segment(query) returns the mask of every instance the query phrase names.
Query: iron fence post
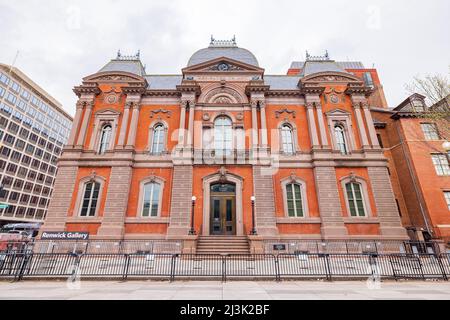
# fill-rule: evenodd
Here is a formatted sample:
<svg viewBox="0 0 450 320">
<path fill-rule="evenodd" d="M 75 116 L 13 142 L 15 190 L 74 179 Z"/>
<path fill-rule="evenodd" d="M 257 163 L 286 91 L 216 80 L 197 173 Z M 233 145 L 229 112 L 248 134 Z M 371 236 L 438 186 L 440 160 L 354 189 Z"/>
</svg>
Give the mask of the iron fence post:
<svg viewBox="0 0 450 320">
<path fill-rule="evenodd" d="M 227 255 L 223 255 L 221 256 L 222 258 L 222 282 L 226 282 L 226 263 Z"/>
<path fill-rule="evenodd" d="M 332 281 L 332 275 L 330 265 L 329 259 L 329 255 L 330 254 L 326 253 L 322 255 L 325 257 L 326 265 L 326 276 L 327 280 Z"/>
<path fill-rule="evenodd" d="M 126 260 L 125 263 L 124 269 L 122 277 L 123 280 L 126 280 L 128 276 L 129 265 L 131 260 L 131 258 L 129 254 L 126 254 L 124 255 Z"/>
<path fill-rule="evenodd" d="M 273 255 L 275 263 L 275 272 L 276 280 L 277 282 L 281 281 L 281 277 L 279 263 L 279 255 L 277 254 L 278 255 Z"/>
<path fill-rule="evenodd" d="M 173 254 L 171 259 L 171 263 L 170 278 L 170 282 L 173 282 L 175 278 L 175 269 L 176 259 L 178 256 L 178 254 Z"/>
<path fill-rule="evenodd" d="M 440 268 L 443 275 L 443 279 L 446 281 L 448 281 L 448 279 L 447 275 L 445 271 L 445 269 L 442 263 L 441 256 L 443 255 L 440 255 L 436 254 L 435 256 L 438 262 Z"/>
</svg>

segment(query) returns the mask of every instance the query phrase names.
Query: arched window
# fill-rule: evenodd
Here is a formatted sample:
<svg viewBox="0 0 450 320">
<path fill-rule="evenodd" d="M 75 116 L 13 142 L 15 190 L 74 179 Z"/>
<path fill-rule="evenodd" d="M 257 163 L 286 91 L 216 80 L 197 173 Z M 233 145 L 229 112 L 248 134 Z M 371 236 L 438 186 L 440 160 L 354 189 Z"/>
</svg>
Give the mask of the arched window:
<svg viewBox="0 0 450 320">
<path fill-rule="evenodd" d="M 143 192 L 143 196 L 142 217 L 154 217 L 158 216 L 159 208 L 160 203 L 159 203 L 161 188 L 161 184 L 154 182 L 149 182 L 144 185 Z"/>
<path fill-rule="evenodd" d="M 346 154 L 348 153 L 348 149 L 345 136 L 345 132 L 343 126 L 339 124 L 336 124 L 334 128 L 334 131 L 336 143 L 338 149 L 342 154 Z"/>
<path fill-rule="evenodd" d="M 281 137 L 282 149 L 283 153 L 289 154 L 293 154 L 294 152 L 294 146 L 293 133 L 292 129 L 289 125 L 285 124 L 281 127 Z"/>
<path fill-rule="evenodd" d="M 228 117 L 222 116 L 216 119 L 214 123 L 214 147 L 216 154 L 222 155 L 231 153 L 232 147 L 232 122 Z"/>
<path fill-rule="evenodd" d="M 152 138 L 152 142 L 150 152 L 153 154 L 159 154 L 163 152 L 164 151 L 165 137 L 165 129 L 164 125 L 160 124 L 157 124 L 153 129 Z"/>
<path fill-rule="evenodd" d="M 95 181 L 92 181 L 85 183 L 81 209 L 80 214 L 80 216 L 86 217 L 90 217 L 95 216 L 99 198 L 100 187 L 100 183 Z"/>
<path fill-rule="evenodd" d="M 298 183 L 290 183 L 286 184 L 286 195 L 288 215 L 290 217 L 304 217 L 303 206 L 302 192 L 301 190 L 302 186 Z"/>
<path fill-rule="evenodd" d="M 363 195 L 362 188 L 361 184 L 356 182 L 350 182 L 345 184 L 345 186 L 350 213 L 351 216 L 366 216 L 366 211 L 365 211 Z"/>
<path fill-rule="evenodd" d="M 112 133 L 112 129 L 111 125 L 108 124 L 103 127 L 101 132 L 100 143 L 99 152 L 100 154 L 104 154 L 109 148 Z"/>
</svg>

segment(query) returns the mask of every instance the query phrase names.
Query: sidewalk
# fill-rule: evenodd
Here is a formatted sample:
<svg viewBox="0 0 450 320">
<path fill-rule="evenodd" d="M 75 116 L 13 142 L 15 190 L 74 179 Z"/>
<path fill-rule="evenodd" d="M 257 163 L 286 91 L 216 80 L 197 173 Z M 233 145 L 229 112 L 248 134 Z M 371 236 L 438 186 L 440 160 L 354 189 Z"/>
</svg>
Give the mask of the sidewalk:
<svg viewBox="0 0 450 320">
<path fill-rule="evenodd" d="M 390 281 L 382 282 L 380 289 L 370 289 L 365 281 L 340 281 L 332 282 L 310 281 L 285 281 L 281 283 L 257 281 L 239 281 L 222 283 L 218 281 L 177 281 L 172 283 L 151 281 L 130 281 L 126 282 L 110 281 L 82 281 L 79 288 L 70 289 L 65 281 L 25 281 L 13 283 L 0 281 L 0 299 L 102 299 L 108 300 L 117 299 L 140 299 L 151 300 L 155 299 L 168 300 L 234 300 L 255 299 L 262 300 L 283 299 L 308 300 L 345 299 L 357 300 L 378 299 L 450 299 L 450 282 L 418 281 L 404 281 L 398 282 Z"/>
</svg>

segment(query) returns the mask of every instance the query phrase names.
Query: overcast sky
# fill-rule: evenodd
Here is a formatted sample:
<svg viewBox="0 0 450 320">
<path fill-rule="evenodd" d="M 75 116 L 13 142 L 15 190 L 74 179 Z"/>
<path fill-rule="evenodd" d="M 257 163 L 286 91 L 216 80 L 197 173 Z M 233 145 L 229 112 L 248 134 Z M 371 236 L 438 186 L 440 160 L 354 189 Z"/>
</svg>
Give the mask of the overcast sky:
<svg viewBox="0 0 450 320">
<path fill-rule="evenodd" d="M 285 74 L 292 60 L 303 60 L 307 49 L 311 55 L 321 55 L 327 49 L 331 58 L 337 60 L 359 60 L 367 67 L 375 66 L 381 78 L 390 108 L 398 105 L 407 95 L 404 86 L 414 75 L 432 73 L 448 74 L 450 63 L 450 0 L 380 1 L 324 1 L 250 0 L 160 1 L 90 0 L 86 1 L 38 0 L 0 0 L 0 62 L 11 64 L 19 50 L 15 65 L 63 104 L 65 109 L 73 116 L 75 109 L 76 97 L 72 91 L 73 86 L 80 84 L 82 78 L 96 72 L 114 56 L 119 48 L 124 53 L 134 54 L 140 48 L 142 60 L 150 74 L 179 74 L 191 55 L 198 49 L 208 46 L 211 33 L 217 39 L 231 39 L 235 34 L 238 46 L 246 48 L 254 53 L 267 74 Z"/>
</svg>

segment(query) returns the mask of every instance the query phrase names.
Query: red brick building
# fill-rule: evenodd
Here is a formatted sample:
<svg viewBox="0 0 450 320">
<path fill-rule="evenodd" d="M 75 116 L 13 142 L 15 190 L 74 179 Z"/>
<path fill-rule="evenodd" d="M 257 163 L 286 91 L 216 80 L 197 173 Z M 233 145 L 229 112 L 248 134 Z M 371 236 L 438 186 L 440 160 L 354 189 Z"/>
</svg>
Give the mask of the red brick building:
<svg viewBox="0 0 450 320">
<path fill-rule="evenodd" d="M 450 238 L 450 183 L 449 150 L 445 150 L 445 136 L 448 132 L 448 121 L 442 120 L 436 116 L 437 104 L 428 108 L 425 103 L 425 97 L 414 93 L 393 110 L 377 108 L 371 108 L 377 132 L 385 154 L 389 161 L 389 170 L 396 200 L 398 204 L 403 224 L 409 232 L 410 238 L 414 240 L 428 240 L 434 238 L 441 238 L 449 242 Z M 448 114 L 449 106 L 449 96 L 438 104 L 444 104 Z M 430 109 L 434 110 L 431 116 L 427 115 Z"/>
<path fill-rule="evenodd" d="M 73 90 L 79 97 L 72 131 L 61 159 L 53 197 L 43 231 L 89 231 L 91 238 L 108 239 L 185 239 L 186 246 L 194 245 L 196 236 L 190 236 L 192 197 L 195 197 L 194 228 L 197 235 L 219 235 L 231 237 L 246 237 L 252 232 L 252 199 L 254 195 L 255 220 L 257 236 L 249 236 L 252 240 L 289 238 L 306 239 L 408 239 L 407 233 L 402 224 L 388 170 L 388 159 L 380 146 L 370 108 L 388 110 L 376 69 L 365 69 L 360 62 L 335 62 L 327 56 L 315 57 L 307 55 L 306 62 L 293 62 L 287 75 L 267 75 L 251 52 L 236 45 L 235 41 L 212 41 L 209 47 L 195 52 L 179 75 L 154 75 L 147 73 L 138 56 L 128 57 L 119 55 L 96 73 L 88 76 Z"/>
</svg>

